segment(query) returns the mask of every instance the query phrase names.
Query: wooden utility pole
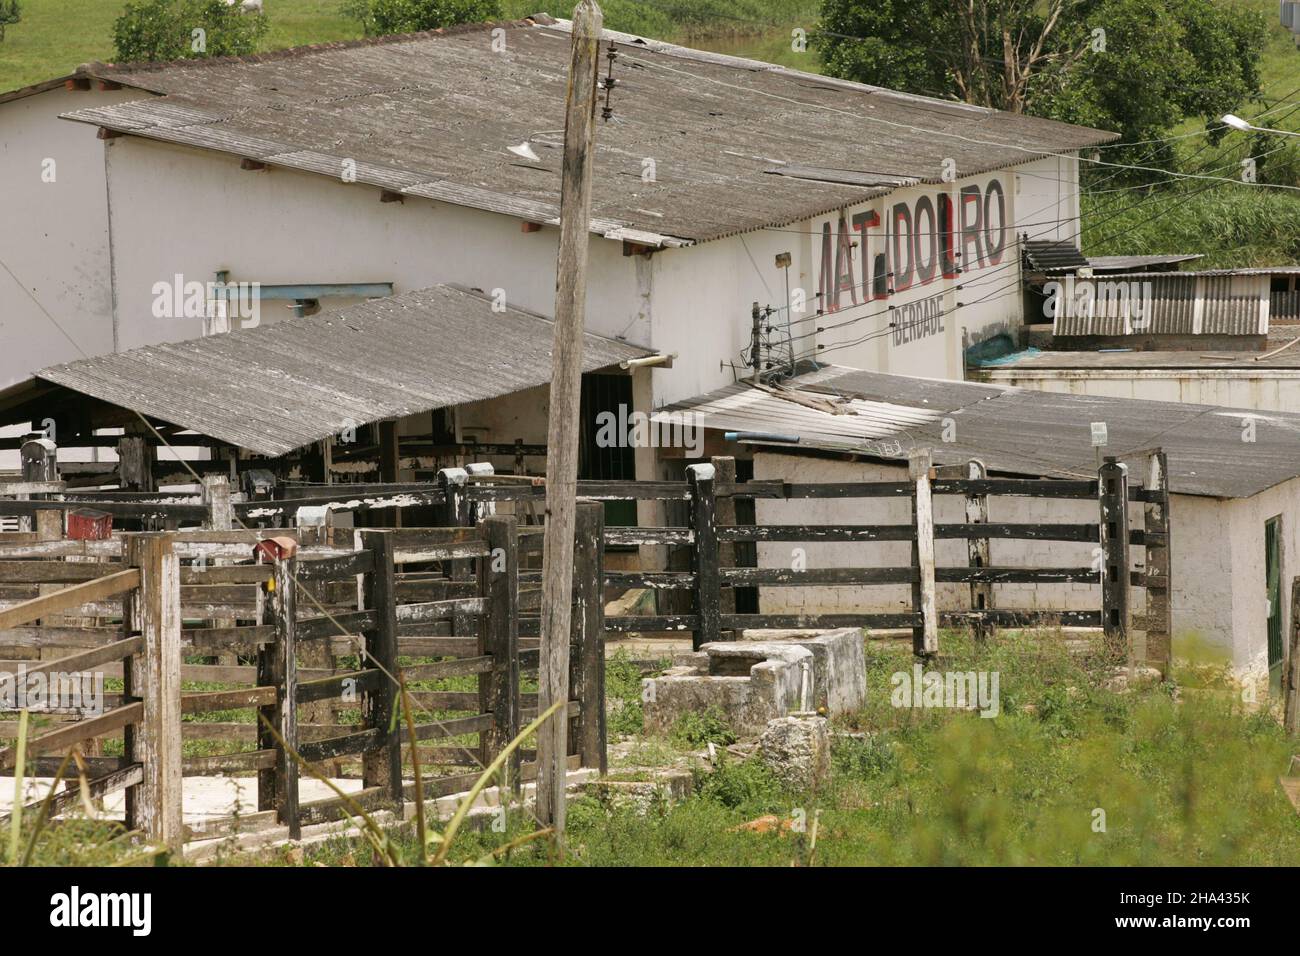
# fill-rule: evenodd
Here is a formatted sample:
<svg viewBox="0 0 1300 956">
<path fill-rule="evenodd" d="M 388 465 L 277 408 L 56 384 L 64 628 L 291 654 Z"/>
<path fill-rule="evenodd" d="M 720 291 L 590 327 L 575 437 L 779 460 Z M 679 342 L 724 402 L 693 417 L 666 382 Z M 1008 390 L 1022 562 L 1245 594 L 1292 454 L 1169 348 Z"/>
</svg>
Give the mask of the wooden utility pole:
<svg viewBox="0 0 1300 956">
<path fill-rule="evenodd" d="M 539 712 L 568 697 L 570 631 L 580 416 L 580 399 L 587 263 L 589 242 L 594 123 L 597 94 L 598 58 L 603 16 L 595 0 L 580 0 L 573 13 L 571 58 L 567 92 L 554 329 L 548 425 L 546 507 L 541 608 Z M 562 838 L 564 828 L 568 715 L 563 708 L 539 730 L 537 804 L 539 820 Z"/>
</svg>

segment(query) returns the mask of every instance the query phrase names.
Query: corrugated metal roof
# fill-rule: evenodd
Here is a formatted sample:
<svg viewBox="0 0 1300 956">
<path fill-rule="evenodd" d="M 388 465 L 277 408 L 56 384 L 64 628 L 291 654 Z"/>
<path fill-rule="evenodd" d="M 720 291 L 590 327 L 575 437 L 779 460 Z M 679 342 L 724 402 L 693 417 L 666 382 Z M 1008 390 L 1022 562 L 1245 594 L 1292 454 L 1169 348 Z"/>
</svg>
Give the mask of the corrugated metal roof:
<svg viewBox="0 0 1300 956">
<path fill-rule="evenodd" d="M 1073 272 L 1079 268 L 1087 266 L 1089 261 L 1074 243 L 1066 241 L 1042 240 L 1023 240 L 1022 247 L 1028 270 L 1036 272 L 1069 271 Z"/>
<path fill-rule="evenodd" d="M 340 177 L 345 159 L 356 162 L 356 182 L 541 222 L 558 221 L 564 102 L 570 43 L 564 22 L 504 23 L 505 51 L 494 51 L 488 25 L 240 58 L 182 61 L 164 66 L 89 66 L 84 74 L 163 94 L 161 98 L 80 110 L 66 117 L 143 137 L 226 152 L 268 163 Z M 592 230 L 604 235 L 634 229 L 660 245 L 683 244 L 800 221 L 878 196 L 902 182 L 939 182 L 949 159 L 962 177 L 1110 141 L 1116 135 L 1038 118 L 901 93 L 609 32 L 620 44 L 613 120 L 597 126 Z M 531 137 L 539 162 L 526 162 L 505 150 Z M 642 180 L 646 158 L 655 161 L 655 180 Z"/>
<path fill-rule="evenodd" d="M 901 460 L 914 448 L 929 448 L 937 464 L 958 464 L 980 458 L 992 472 L 1066 478 L 1096 476 L 1096 450 L 1091 446 L 1090 422 L 1106 422 L 1110 438 L 1106 453 L 1126 459 L 1137 477 L 1145 472 L 1146 452 L 1159 446 L 1168 454 L 1171 490 L 1188 495 L 1246 498 L 1300 474 L 1300 415 L 1187 404 L 1059 394 L 1005 386 L 923 379 L 833 366 L 794 378 L 787 384 L 801 397 L 853 399 L 858 416 L 835 415 L 798 405 L 797 421 L 777 416 L 775 407 L 762 398 L 746 404 L 747 410 L 774 408 L 772 421 L 747 413 L 742 419 L 722 404 L 736 399 L 737 385 L 668 408 L 664 412 L 692 410 L 706 415 L 706 427 L 738 430 L 790 431 L 800 426 L 799 445 L 754 441 L 796 451 L 799 447 Z M 1243 441 L 1244 422 L 1254 419 L 1254 442 Z M 860 436 L 873 427 L 887 431 L 885 440 Z M 924 418 L 922 421 L 902 424 L 908 409 Z M 878 416 L 867 403 L 878 403 L 886 407 Z"/>
<path fill-rule="evenodd" d="M 1268 329 L 1261 293 L 1243 294 L 1234 292 L 1230 273 L 1161 272 L 1115 276 L 1065 278 L 1053 325 L 1053 336 L 1202 335 L 1265 335 Z M 1082 297 L 1086 294 L 1092 297 L 1090 304 Z"/>
<path fill-rule="evenodd" d="M 490 302 L 478 295 L 445 286 L 435 286 L 330 312 L 188 341 L 144 347 L 46 368 L 35 377 L 265 455 L 278 455 L 361 424 L 492 398 L 549 382 L 553 322 L 518 311 L 494 312 Z M 646 350 L 587 333 L 582 366 L 589 371 L 648 354 Z"/>
<path fill-rule="evenodd" d="M 1141 255 L 1090 256 L 1086 264 L 1096 272 L 1131 271 L 1159 265 L 1174 265 L 1203 258 L 1203 254 L 1151 254 Z"/>
</svg>

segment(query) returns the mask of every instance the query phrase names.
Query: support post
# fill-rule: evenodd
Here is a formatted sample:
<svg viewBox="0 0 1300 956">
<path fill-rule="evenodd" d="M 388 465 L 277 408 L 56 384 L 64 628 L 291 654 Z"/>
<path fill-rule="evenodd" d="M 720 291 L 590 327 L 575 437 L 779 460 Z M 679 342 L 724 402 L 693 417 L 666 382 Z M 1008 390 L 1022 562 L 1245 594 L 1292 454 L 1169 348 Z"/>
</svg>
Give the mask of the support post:
<svg viewBox="0 0 1300 956">
<path fill-rule="evenodd" d="M 443 527 L 471 527 L 474 523 L 472 519 L 472 503 L 467 493 L 468 472 L 461 468 L 445 468 L 438 472 L 438 485 L 444 496 L 444 501 L 441 507 L 440 519 Z M 455 612 L 451 624 L 451 635 L 456 636 L 468 636 L 475 633 L 475 624 L 472 617 L 462 612 Z M 446 561 L 449 576 L 452 580 L 465 581 L 472 575 L 471 562 L 464 560 Z"/>
<path fill-rule="evenodd" d="M 1293 579 L 1291 602 L 1291 624 L 1289 645 L 1284 661 L 1282 688 L 1284 707 L 1284 728 L 1291 735 L 1300 734 L 1300 575 Z"/>
<path fill-rule="evenodd" d="M 142 720 L 124 731 L 125 760 L 142 764 L 143 782 L 127 790 L 126 820 L 128 828 L 141 830 L 150 842 L 180 853 L 184 840 L 182 791 L 181 708 L 181 633 L 179 560 L 173 552 L 170 534 L 134 534 L 126 536 L 124 556 L 126 565 L 140 569 L 141 586 L 125 595 L 123 620 L 125 633 L 143 637 L 143 650 L 124 663 L 124 698 L 143 702 Z"/>
<path fill-rule="evenodd" d="M 1129 550 L 1128 488 L 1128 467 L 1113 457 L 1107 457 L 1099 470 L 1099 492 L 1102 606 L 1103 630 L 1106 642 L 1114 650 L 1124 649 L 1131 659 L 1129 645 L 1131 580 Z"/>
<path fill-rule="evenodd" d="M 367 577 L 366 607 L 374 610 L 378 617 L 376 625 L 364 632 L 366 668 L 380 671 L 377 682 L 363 697 L 363 714 L 366 728 L 380 730 L 385 737 L 381 745 L 363 754 L 363 786 L 382 787 L 395 810 L 400 812 L 403 804 L 401 737 L 400 727 L 393 719 L 397 703 L 397 687 L 395 683 L 398 665 L 394 552 L 392 532 L 367 530 L 362 533 L 363 545 L 374 554 L 374 570 Z"/>
<path fill-rule="evenodd" d="M 736 462 L 733 456 L 716 456 L 711 459 L 715 474 L 715 495 L 717 485 L 734 487 L 736 480 Z M 716 520 L 718 526 L 734 526 L 737 520 L 735 499 L 731 494 L 716 496 Z M 737 546 L 732 542 L 724 542 L 719 545 L 718 568 L 732 568 L 736 566 L 735 552 Z M 723 588 L 720 594 L 720 613 L 724 615 L 736 613 L 736 597 L 734 588 Z"/>
<path fill-rule="evenodd" d="M 1144 504 L 1144 517 L 1146 588 L 1146 605 L 1145 664 L 1159 669 L 1165 679 L 1169 678 L 1172 665 L 1172 627 L 1170 537 L 1171 522 L 1167 458 L 1161 449 L 1150 454 L 1146 490 L 1159 498 Z"/>
<path fill-rule="evenodd" d="M 994 585 L 988 582 L 970 582 L 970 604 L 972 612 L 980 612 L 992 610 L 994 606 Z M 972 568 L 990 567 L 991 563 L 991 540 L 986 537 L 967 539 L 968 551 L 968 566 Z M 966 522 L 974 525 L 987 524 L 989 519 L 988 496 L 980 494 L 967 494 L 965 498 Z M 992 635 L 993 627 L 983 615 L 975 619 L 973 632 L 977 641 L 985 641 Z M 966 477 L 970 480 L 984 480 L 987 476 L 987 470 L 981 461 L 973 459 L 966 465 Z"/>
<path fill-rule="evenodd" d="M 492 671 L 479 677 L 479 712 L 492 714 L 493 725 L 481 735 L 481 761 L 486 767 L 517 736 L 521 728 L 518 647 L 518 535 L 517 520 L 512 514 L 486 517 L 478 524 L 486 540 L 489 555 L 480 559 L 480 594 L 486 603 L 480 621 L 479 654 L 492 656 Z M 512 788 L 519 787 L 519 752 L 516 748 L 507 766 L 507 777 Z"/>
<path fill-rule="evenodd" d="M 154 483 L 153 468 L 155 458 L 155 449 L 144 434 L 123 434 L 117 443 L 119 483 L 122 490 L 148 492 L 155 491 Z"/>
<path fill-rule="evenodd" d="M 913 481 L 912 514 L 914 533 L 912 547 L 912 565 L 918 575 L 912 586 L 912 611 L 921 616 L 921 623 L 913 627 L 913 654 L 927 659 L 938 653 L 938 623 L 935 572 L 934 522 L 931 483 L 933 479 L 931 457 L 928 448 L 912 451 L 909 457 L 909 478 Z"/>
<path fill-rule="evenodd" d="M 602 14 L 594 0 L 580 0 L 574 11 L 571 30 L 571 54 L 567 92 L 553 340 L 547 449 L 547 476 L 540 631 L 539 709 L 542 713 L 555 703 L 568 700 L 568 678 L 582 358 L 590 220 L 594 126 Z M 563 848 L 567 767 L 567 721 L 561 711 L 543 725 L 538 734 L 537 812 L 541 825 L 555 828 L 558 845 Z"/>
<path fill-rule="evenodd" d="M 719 553 L 717 534 L 717 502 L 714 492 L 715 469 L 711 464 L 698 464 L 687 467 L 687 475 L 690 492 L 690 517 L 694 543 L 692 551 L 692 570 L 695 576 L 695 610 L 700 623 L 693 636 L 693 647 L 697 652 L 703 644 L 721 640 Z"/>
<path fill-rule="evenodd" d="M 580 709 L 576 722 L 574 751 L 580 755 L 582 767 L 597 768 L 603 774 L 607 771 L 605 709 L 604 595 L 603 562 L 604 507 L 601 502 L 585 501 L 577 502 L 574 576 L 575 606 L 572 628 L 575 649 L 571 664 L 572 698 L 578 701 Z"/>
<path fill-rule="evenodd" d="M 270 719 L 288 747 L 298 750 L 297 691 L 296 598 L 297 556 L 292 554 L 275 558 L 273 574 L 273 588 L 268 600 L 269 612 L 275 632 L 275 643 L 271 650 L 271 668 L 269 676 L 276 690 L 276 700 L 271 710 Z M 299 766 L 285 746 L 277 745 L 274 772 L 275 811 L 279 822 L 288 826 L 290 839 L 297 840 L 301 834 L 299 815 Z"/>
</svg>

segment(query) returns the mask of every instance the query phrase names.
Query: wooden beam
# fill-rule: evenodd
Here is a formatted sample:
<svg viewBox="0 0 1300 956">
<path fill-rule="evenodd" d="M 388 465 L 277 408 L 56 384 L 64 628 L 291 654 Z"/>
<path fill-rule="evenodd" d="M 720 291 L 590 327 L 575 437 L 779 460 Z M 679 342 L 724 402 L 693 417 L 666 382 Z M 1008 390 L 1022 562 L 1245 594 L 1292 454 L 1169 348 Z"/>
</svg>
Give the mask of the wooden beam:
<svg viewBox="0 0 1300 956">
<path fill-rule="evenodd" d="M 141 577 L 139 568 L 130 568 L 49 594 L 40 596 L 0 610 L 0 631 L 37 620 L 81 605 L 126 592 L 140 585 Z"/>
<path fill-rule="evenodd" d="M 914 451 L 909 457 L 909 476 L 914 484 L 912 499 L 912 509 L 915 537 L 912 548 L 913 566 L 918 572 L 912 587 L 913 612 L 921 616 L 921 625 L 913 627 L 913 651 L 917 657 L 933 657 L 938 651 L 938 620 L 935 573 L 934 522 L 931 485 L 932 479 L 932 466 L 929 449 Z"/>
</svg>

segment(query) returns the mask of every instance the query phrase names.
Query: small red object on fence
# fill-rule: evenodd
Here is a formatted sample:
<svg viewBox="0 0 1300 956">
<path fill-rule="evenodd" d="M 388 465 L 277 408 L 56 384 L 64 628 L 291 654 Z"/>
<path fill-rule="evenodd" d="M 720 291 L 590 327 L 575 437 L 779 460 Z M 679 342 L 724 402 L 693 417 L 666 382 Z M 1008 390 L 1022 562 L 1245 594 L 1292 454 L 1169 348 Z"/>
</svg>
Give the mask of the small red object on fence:
<svg viewBox="0 0 1300 956">
<path fill-rule="evenodd" d="M 260 540 L 254 548 L 254 557 L 261 556 L 268 561 L 273 561 L 279 558 L 288 558 L 293 556 L 298 548 L 298 543 L 294 538 L 287 536 L 276 536 Z"/>
<path fill-rule="evenodd" d="M 79 509 L 68 514 L 67 523 L 67 537 L 72 540 L 106 540 L 111 537 L 112 529 L 112 514 L 91 509 Z"/>
</svg>

